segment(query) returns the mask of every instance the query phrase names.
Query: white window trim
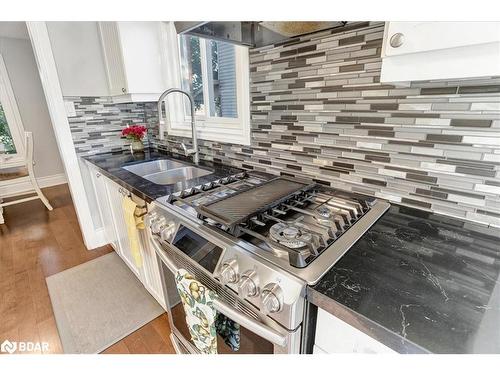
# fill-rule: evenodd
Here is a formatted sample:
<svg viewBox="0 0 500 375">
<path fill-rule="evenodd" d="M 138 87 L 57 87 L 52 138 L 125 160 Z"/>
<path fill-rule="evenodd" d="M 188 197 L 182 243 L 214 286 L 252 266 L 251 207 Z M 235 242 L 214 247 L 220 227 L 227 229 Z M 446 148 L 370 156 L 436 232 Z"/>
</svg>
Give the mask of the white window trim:
<svg viewBox="0 0 500 375">
<path fill-rule="evenodd" d="M 250 145 L 250 100 L 249 77 L 249 62 L 248 47 L 235 46 L 235 56 L 237 83 L 236 95 L 237 93 L 238 119 L 196 116 L 196 125 L 198 138 L 211 141 L 232 143 L 244 145 Z M 181 88 L 180 53 L 178 43 L 178 37 L 173 22 L 163 22 L 162 38 L 164 47 L 163 58 L 167 75 L 167 86 Z M 163 132 L 167 131 L 168 135 L 191 137 L 190 115 L 186 117 L 182 98 L 179 96 L 167 98 L 166 104 L 168 112 L 165 121 L 165 126 L 160 125 L 160 136 L 163 140 Z"/>
<path fill-rule="evenodd" d="M 16 150 L 16 154 L 0 154 L 1 165 L 7 167 L 23 164 L 25 160 L 24 149 L 24 128 L 16 100 L 5 64 L 3 57 L 0 53 L 0 99 L 8 125 Z"/>
</svg>

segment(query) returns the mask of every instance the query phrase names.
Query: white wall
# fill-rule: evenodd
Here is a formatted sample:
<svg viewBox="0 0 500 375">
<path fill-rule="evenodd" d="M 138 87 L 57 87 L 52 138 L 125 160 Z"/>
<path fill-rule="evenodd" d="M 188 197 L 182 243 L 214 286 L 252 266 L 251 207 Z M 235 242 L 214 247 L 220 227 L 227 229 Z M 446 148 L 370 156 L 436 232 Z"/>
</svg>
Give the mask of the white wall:
<svg viewBox="0 0 500 375">
<path fill-rule="evenodd" d="M 37 178 L 65 173 L 63 167 L 56 142 L 43 91 L 30 41 L 25 39 L 0 37 L 0 52 L 3 56 L 25 130 L 33 132 L 34 144 L 35 172 Z"/>
<path fill-rule="evenodd" d="M 54 56 L 56 63 L 63 96 L 108 96 L 109 92 L 107 83 L 107 79 L 102 50 L 97 22 L 47 22 L 47 26 Z"/>
</svg>

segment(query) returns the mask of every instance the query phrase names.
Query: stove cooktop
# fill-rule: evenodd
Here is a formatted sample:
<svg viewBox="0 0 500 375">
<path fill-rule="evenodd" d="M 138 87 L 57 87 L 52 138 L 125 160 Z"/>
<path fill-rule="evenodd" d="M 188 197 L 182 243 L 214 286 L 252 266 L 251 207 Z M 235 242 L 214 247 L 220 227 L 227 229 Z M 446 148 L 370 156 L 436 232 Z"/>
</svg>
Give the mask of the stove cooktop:
<svg viewBox="0 0 500 375">
<path fill-rule="evenodd" d="M 209 184 L 190 189 L 159 199 L 160 203 L 167 203 L 178 207 L 186 214 L 203 221 L 205 224 L 224 232 L 236 238 L 248 248 L 253 246 L 265 252 L 268 258 L 286 262 L 291 267 L 301 269 L 308 267 L 313 261 L 336 244 L 335 255 L 340 256 L 390 207 L 387 202 L 349 192 L 342 191 L 305 181 L 251 172 L 244 172 Z"/>
</svg>

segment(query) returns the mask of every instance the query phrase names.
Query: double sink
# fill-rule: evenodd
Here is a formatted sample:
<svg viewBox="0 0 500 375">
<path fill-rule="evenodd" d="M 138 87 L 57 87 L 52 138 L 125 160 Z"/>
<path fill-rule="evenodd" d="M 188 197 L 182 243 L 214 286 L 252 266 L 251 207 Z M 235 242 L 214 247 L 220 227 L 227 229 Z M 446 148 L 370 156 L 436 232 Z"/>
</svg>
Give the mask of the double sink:
<svg viewBox="0 0 500 375">
<path fill-rule="evenodd" d="M 178 161 L 167 159 L 162 159 L 121 167 L 128 171 L 156 184 L 163 185 L 170 185 L 211 174 L 213 171 L 184 164 Z"/>
</svg>

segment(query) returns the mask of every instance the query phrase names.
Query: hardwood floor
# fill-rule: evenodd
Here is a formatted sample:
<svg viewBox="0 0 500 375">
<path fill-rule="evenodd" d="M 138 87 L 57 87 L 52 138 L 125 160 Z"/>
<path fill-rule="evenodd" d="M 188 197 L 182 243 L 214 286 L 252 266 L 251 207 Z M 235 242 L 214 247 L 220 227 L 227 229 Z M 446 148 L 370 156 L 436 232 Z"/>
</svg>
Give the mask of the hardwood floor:
<svg viewBox="0 0 500 375">
<path fill-rule="evenodd" d="M 7 339 L 16 341 L 49 342 L 49 349 L 43 353 L 63 353 L 45 280 L 49 276 L 113 251 L 110 246 L 90 251 L 85 248 L 67 184 L 42 189 L 54 208 L 52 212 L 47 211 L 40 200 L 18 204 L 6 208 L 4 214 L 6 224 L 0 226 L 0 343 Z M 171 330 L 165 313 L 107 349 L 104 353 L 116 354 L 141 353 L 175 353 L 169 338 Z"/>
</svg>

